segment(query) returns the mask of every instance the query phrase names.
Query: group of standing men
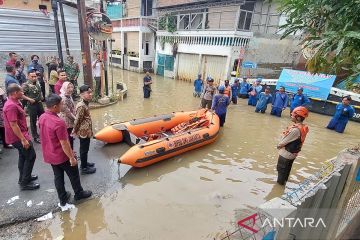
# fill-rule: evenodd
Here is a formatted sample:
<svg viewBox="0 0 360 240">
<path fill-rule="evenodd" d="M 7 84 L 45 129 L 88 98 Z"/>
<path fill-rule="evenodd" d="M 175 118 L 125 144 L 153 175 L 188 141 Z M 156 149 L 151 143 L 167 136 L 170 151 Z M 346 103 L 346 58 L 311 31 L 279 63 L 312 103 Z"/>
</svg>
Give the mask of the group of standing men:
<svg viewBox="0 0 360 240">
<path fill-rule="evenodd" d="M 261 84 L 262 78 L 257 78 L 253 84 L 248 83 L 245 76 L 240 83 L 240 79 L 235 79 L 234 83 L 229 87 L 229 81 L 226 79 L 224 85 L 225 89 L 225 93 L 234 104 L 237 104 L 237 98 L 248 99 L 248 105 L 255 106 L 255 112 L 265 113 L 267 109 L 268 104 L 271 104 L 271 110 L 270 114 L 278 117 L 282 117 L 282 113 L 290 104 L 290 115 L 295 108 L 301 106 L 308 107 L 311 103 L 308 97 L 303 93 L 304 89 L 301 87 L 298 88 L 296 93 L 289 96 L 284 87 L 280 86 L 278 91 L 271 95 L 271 90 L 269 86 L 262 86 Z M 354 108 L 350 105 L 351 99 L 350 95 L 342 98 L 342 102 L 337 105 L 335 114 L 327 126 L 328 129 L 335 130 L 336 132 L 343 133 L 347 124 L 349 119 L 352 118 L 355 112 Z M 196 97 L 201 97 L 201 106 L 211 108 L 209 103 L 212 101 L 216 91 L 216 87 L 214 87 L 213 80 L 209 77 L 205 85 L 201 78 L 201 74 L 194 82 L 194 86 L 195 90 L 193 95 Z M 227 91 L 228 87 L 231 91 Z"/>
<path fill-rule="evenodd" d="M 279 117 L 289 104 L 289 98 L 283 86 L 272 96 L 269 86 L 265 86 L 263 91 L 261 84 L 262 78 L 257 78 L 255 82 L 251 85 L 247 82 L 247 78 L 244 77 L 242 82 L 237 78 L 230 88 L 229 81 L 225 80 L 224 84 L 218 87 L 218 94 L 216 94 L 217 89 L 214 85 L 214 80 L 209 77 L 204 85 L 200 74 L 194 82 L 194 97 L 201 97 L 201 107 L 211 109 L 219 116 L 220 122 L 220 126 L 224 125 L 226 114 L 226 107 L 230 104 L 230 100 L 237 105 L 237 98 L 248 99 L 248 105 L 255 106 L 255 112 L 265 113 L 268 104 L 271 104 L 271 115 Z M 298 88 L 297 93 L 291 96 L 290 113 L 292 124 L 283 132 L 282 137 L 277 147 L 279 150 L 279 156 L 277 164 L 278 177 L 276 182 L 283 186 L 288 180 L 293 163 L 301 149 L 309 130 L 307 125 L 302 122 L 309 116 L 309 112 L 307 108 L 311 101 L 303 93 L 303 88 Z M 354 115 L 354 108 L 350 105 L 351 97 L 344 97 L 341 102 L 336 106 L 336 113 L 326 128 L 333 129 L 339 133 L 343 132 L 348 121 Z"/>
<path fill-rule="evenodd" d="M 90 140 L 93 135 L 92 128 L 92 122 L 89 109 L 89 103 L 92 98 L 92 89 L 86 85 L 79 87 L 81 99 L 76 106 L 72 97 L 77 84 L 78 73 L 73 69 L 78 69 L 78 65 L 74 63 L 72 57 L 68 57 L 69 69 L 71 81 L 67 81 L 67 72 L 63 69 L 56 68 L 58 80 L 47 98 L 45 100 L 41 82 L 45 84 L 44 75 L 44 69 L 38 62 L 38 55 L 31 56 L 32 62 L 28 67 L 27 80 L 21 84 L 14 76 L 12 65 L 14 61 L 14 53 L 9 53 L 10 58 L 6 66 L 7 73 L 5 83 L 7 98 L 2 95 L 4 105 L 0 104 L 1 121 L 4 132 L 3 143 L 14 146 L 18 151 L 19 155 L 18 163 L 19 175 L 19 185 L 22 190 L 34 190 L 39 188 L 40 184 L 34 181 L 39 177 L 31 174 L 36 159 L 36 155 L 26 122 L 26 114 L 23 103 L 27 105 L 30 118 L 30 127 L 34 142 L 41 143 L 44 162 L 51 164 L 54 174 L 54 181 L 60 202 L 60 206 L 64 206 L 70 200 L 70 193 L 65 190 L 64 177 L 64 172 L 68 175 L 75 194 L 74 199 L 78 200 L 92 196 L 91 191 L 85 191 L 81 186 L 76 154 L 73 150 L 73 143 L 74 137 L 78 137 L 80 141 L 80 156 L 81 164 L 80 168 L 82 174 L 91 174 L 96 172 L 95 164 L 88 162 L 88 155 Z M 43 103 L 44 100 L 47 108 L 44 112 Z M 37 122 L 40 132 L 37 131 Z"/>
</svg>

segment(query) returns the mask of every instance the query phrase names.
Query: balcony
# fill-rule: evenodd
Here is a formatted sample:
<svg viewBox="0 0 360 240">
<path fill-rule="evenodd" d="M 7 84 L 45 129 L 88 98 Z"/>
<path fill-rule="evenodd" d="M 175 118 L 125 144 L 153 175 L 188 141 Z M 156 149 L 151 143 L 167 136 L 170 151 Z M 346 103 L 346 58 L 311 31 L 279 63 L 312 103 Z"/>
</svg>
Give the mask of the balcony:
<svg viewBox="0 0 360 240">
<path fill-rule="evenodd" d="M 153 31 L 156 31 L 157 25 L 157 19 L 153 17 L 138 17 L 134 18 L 124 18 L 120 19 L 112 20 L 112 25 L 115 32 L 118 31 L 122 31 L 131 30 L 140 31 L 141 27 L 143 30 L 147 28 Z"/>
<path fill-rule="evenodd" d="M 169 43 L 176 43 L 180 45 L 191 46 L 191 45 L 204 46 L 212 46 L 233 47 L 237 47 L 239 46 L 244 47 L 248 46 L 249 42 L 253 35 L 252 32 L 244 32 L 231 30 L 225 31 L 227 30 L 219 31 L 204 31 L 198 30 L 200 31 L 179 31 L 174 33 L 170 33 L 165 31 L 158 31 L 157 34 L 159 42 L 162 43 L 168 42 Z"/>
</svg>

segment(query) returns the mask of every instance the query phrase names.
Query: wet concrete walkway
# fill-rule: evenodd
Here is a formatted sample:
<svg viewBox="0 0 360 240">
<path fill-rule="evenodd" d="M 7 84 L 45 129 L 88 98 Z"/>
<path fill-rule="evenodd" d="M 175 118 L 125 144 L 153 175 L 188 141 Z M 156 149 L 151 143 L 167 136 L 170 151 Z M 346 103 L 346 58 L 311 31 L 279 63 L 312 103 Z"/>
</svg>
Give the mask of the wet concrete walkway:
<svg viewBox="0 0 360 240">
<path fill-rule="evenodd" d="M 51 166 L 43 162 L 40 144 L 35 144 L 35 149 L 37 154 L 37 158 L 34 167 L 33 173 L 39 176 L 40 189 L 32 191 L 21 191 L 17 183 L 18 179 L 18 170 L 17 166 L 18 158 L 18 153 L 16 149 L 5 149 L 0 156 L 0 187 L 1 191 L 0 198 L 0 227 L 5 225 L 28 220 L 39 217 L 46 214 L 51 211 L 60 210 L 57 206 L 58 199 L 53 180 L 53 172 Z M 99 196 L 118 180 L 117 162 L 115 160 L 111 161 L 104 161 L 104 159 L 113 159 L 117 156 L 111 156 L 111 152 L 117 152 L 112 149 L 119 146 L 111 145 L 102 148 L 103 144 L 93 139 L 91 145 L 89 155 L 89 161 L 96 163 L 97 173 L 90 175 L 81 175 L 81 181 L 84 189 L 93 190 L 94 197 Z M 67 176 L 65 177 L 66 189 L 72 193 L 72 200 L 74 194 Z M 78 140 L 76 140 L 75 149 L 78 149 Z M 97 151 L 101 147 L 103 151 Z M 127 168 L 122 166 L 123 171 Z"/>
</svg>

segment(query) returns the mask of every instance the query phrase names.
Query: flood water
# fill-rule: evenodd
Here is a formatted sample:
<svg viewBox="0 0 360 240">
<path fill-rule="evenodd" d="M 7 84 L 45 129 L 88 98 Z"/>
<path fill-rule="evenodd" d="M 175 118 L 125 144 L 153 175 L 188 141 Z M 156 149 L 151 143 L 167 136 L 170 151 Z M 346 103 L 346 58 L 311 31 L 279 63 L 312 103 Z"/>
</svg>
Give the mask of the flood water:
<svg viewBox="0 0 360 240">
<path fill-rule="evenodd" d="M 118 176 L 114 174 L 114 185 L 100 198 L 96 198 L 79 205 L 70 212 L 60 213 L 44 228 L 33 235 L 33 239 L 56 238 L 63 235 L 65 239 L 143 239 L 160 240 L 181 239 L 185 240 L 212 239 L 228 230 L 232 230 L 238 211 L 254 208 L 265 201 L 282 194 L 283 188 L 276 184 L 276 171 L 277 151 L 275 147 L 282 131 L 290 122 L 287 110 L 281 119 L 269 115 L 269 111 L 265 114 L 254 113 L 254 108 L 246 105 L 247 101 L 239 99 L 238 105 L 230 105 L 225 125 L 221 130 L 218 140 L 212 144 L 142 169 L 131 169 L 121 166 L 121 178 L 116 182 Z M 199 108 L 199 99 L 192 96 L 193 87 L 191 83 L 153 76 L 153 90 L 151 99 L 142 99 L 142 75 L 128 71 L 115 70 L 114 80 L 123 81 L 128 85 L 128 96 L 124 101 L 110 107 L 91 111 L 96 131 L 112 121 L 125 121 L 130 119 L 183 110 L 193 110 Z M 343 135 L 324 129 L 331 117 L 311 113 L 307 120 L 310 130 L 302 151 L 293 166 L 290 181 L 296 183 L 317 170 L 324 161 L 335 156 L 341 150 L 359 143 L 360 129 L 358 123 L 350 122 Z M 101 147 L 99 151 L 108 151 L 109 159 L 103 159 L 105 164 L 125 152 L 129 148 L 124 144 L 119 144 L 118 148 Z M 114 173 L 118 170 L 114 163 Z"/>
</svg>

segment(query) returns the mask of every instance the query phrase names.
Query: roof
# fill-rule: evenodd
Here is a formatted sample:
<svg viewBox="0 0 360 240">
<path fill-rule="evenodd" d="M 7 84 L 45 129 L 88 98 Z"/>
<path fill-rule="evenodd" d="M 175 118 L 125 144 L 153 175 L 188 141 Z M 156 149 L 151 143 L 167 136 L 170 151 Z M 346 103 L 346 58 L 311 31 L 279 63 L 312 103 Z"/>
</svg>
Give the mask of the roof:
<svg viewBox="0 0 360 240">
<path fill-rule="evenodd" d="M 206 6 L 210 4 L 210 5 L 219 4 L 224 4 L 228 3 L 235 4 L 244 4 L 245 2 L 245 0 L 193 0 L 192 2 L 186 3 L 176 4 L 159 7 L 156 7 L 156 9 L 161 10 L 166 10 L 175 9 L 179 8 L 196 6 L 199 7 L 203 5 Z"/>
</svg>

